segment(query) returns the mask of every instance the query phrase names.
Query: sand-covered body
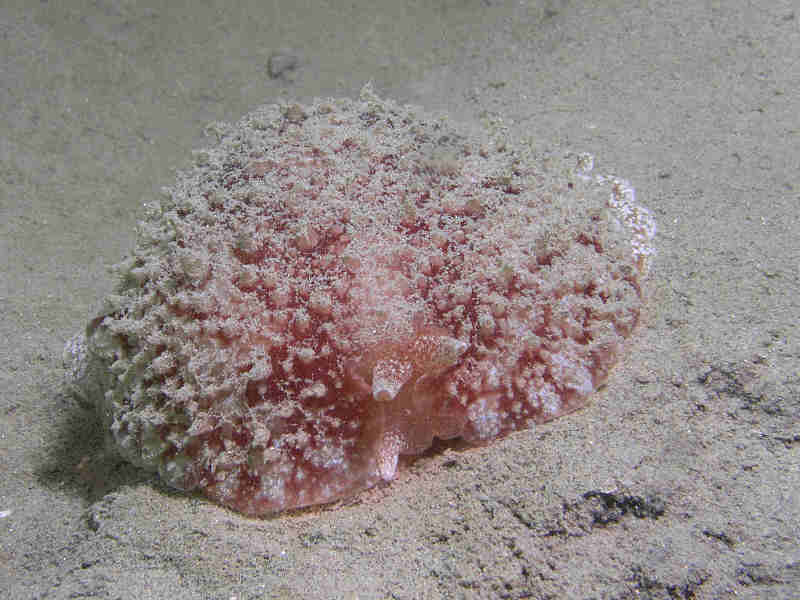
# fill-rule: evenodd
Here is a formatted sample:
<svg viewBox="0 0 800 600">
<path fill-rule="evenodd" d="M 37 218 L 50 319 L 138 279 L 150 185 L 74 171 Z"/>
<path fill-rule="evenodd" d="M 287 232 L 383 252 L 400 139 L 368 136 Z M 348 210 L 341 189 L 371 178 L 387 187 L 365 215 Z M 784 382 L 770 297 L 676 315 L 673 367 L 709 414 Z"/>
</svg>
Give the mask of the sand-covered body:
<svg viewBox="0 0 800 600">
<path fill-rule="evenodd" d="M 235 124 L 212 127 L 218 145 L 196 154 L 196 164 L 148 208 L 134 253 L 119 267 L 120 283 L 82 336 L 70 343 L 76 391 L 99 408 L 121 453 L 131 462 L 158 472 L 169 485 L 186 490 L 198 488 L 216 501 L 250 515 L 333 501 L 395 476 L 399 454 L 420 454 L 437 438 L 482 442 L 581 408 L 607 376 L 638 321 L 643 301 L 641 288 L 655 227 L 650 213 L 637 205 L 625 181 L 593 174 L 589 156 L 543 156 L 376 97 L 368 88 L 359 100 L 321 100 L 311 105 L 264 106 Z"/>
</svg>

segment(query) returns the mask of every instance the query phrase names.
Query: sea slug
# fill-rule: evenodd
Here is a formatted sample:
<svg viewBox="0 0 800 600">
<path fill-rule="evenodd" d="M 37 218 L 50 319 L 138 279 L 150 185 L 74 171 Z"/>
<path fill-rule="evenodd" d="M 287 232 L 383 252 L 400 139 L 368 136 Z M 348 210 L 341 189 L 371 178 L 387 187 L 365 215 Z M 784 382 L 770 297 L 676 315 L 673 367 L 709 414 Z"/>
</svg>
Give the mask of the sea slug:
<svg viewBox="0 0 800 600">
<path fill-rule="evenodd" d="M 543 155 L 488 133 L 476 133 L 414 108 L 378 98 L 368 86 L 358 100 L 340 99 L 260 107 L 234 125 L 216 124 L 208 129 L 216 139 L 157 201 L 149 202 L 133 254 L 118 267 L 118 283 L 84 331 L 67 345 L 73 391 L 99 411 L 119 452 L 129 461 L 158 473 L 171 487 L 199 491 L 221 504 L 253 516 L 336 500 L 395 477 L 399 456 L 420 454 L 437 438 L 481 442 L 558 417 L 583 406 L 609 373 L 641 316 L 643 282 L 656 228 L 651 213 L 635 203 L 632 188 L 623 180 L 594 174 L 589 155 Z"/>
</svg>

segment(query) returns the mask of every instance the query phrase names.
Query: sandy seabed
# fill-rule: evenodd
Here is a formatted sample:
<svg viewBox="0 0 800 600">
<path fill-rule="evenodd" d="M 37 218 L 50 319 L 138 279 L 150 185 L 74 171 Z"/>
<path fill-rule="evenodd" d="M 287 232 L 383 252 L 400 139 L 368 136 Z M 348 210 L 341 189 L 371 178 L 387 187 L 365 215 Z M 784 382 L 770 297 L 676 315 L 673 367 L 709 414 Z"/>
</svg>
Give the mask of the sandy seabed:
<svg viewBox="0 0 800 600">
<path fill-rule="evenodd" d="M 792 2 L 661 3 L 495 2 L 474 1 L 430 3 L 203 3 L 116 2 L 6 3 L 0 10 L 0 258 L 0 334 L 5 341 L 0 350 L 0 588 L 8 598 L 403 598 L 793 598 L 800 587 L 800 455 L 799 295 L 800 155 L 798 148 L 800 14 Z M 113 285 L 107 269 L 129 252 L 143 207 L 204 144 L 202 129 L 209 121 L 232 121 L 264 102 L 356 94 L 367 80 L 383 95 L 472 123 L 502 119 L 515 136 L 540 148 L 592 153 L 600 170 L 631 180 L 640 202 L 654 211 L 659 225 L 645 317 L 623 360 L 587 409 L 481 448 L 442 447 L 403 467 L 397 480 L 343 503 L 260 520 L 245 518 L 195 496 L 176 493 L 106 450 L 98 419 L 65 393 L 62 348 Z"/>
</svg>

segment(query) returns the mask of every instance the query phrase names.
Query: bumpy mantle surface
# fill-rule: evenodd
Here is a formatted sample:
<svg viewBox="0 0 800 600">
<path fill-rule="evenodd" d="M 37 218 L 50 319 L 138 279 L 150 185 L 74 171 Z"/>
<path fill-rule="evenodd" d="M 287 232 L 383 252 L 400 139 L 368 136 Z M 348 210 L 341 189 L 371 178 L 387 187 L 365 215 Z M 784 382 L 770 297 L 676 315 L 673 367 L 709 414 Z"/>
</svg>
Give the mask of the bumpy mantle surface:
<svg viewBox="0 0 800 600">
<path fill-rule="evenodd" d="M 328 502 L 394 477 L 399 455 L 424 452 L 436 437 L 483 441 L 557 417 L 581 407 L 606 377 L 638 320 L 642 301 L 641 288 L 655 227 L 650 213 L 634 203 L 633 192 L 622 180 L 593 174 L 589 156 L 544 156 L 454 127 L 447 121 L 380 99 L 366 87 L 360 99 L 261 107 L 235 124 L 210 127 L 219 144 L 196 154 L 196 164 L 158 202 L 150 203 L 133 255 L 119 267 L 120 282 L 86 332 L 68 344 L 76 393 L 99 408 L 121 453 L 131 462 L 156 471 L 173 487 L 199 490 L 214 500 L 248 514 L 267 514 L 289 508 Z"/>
</svg>

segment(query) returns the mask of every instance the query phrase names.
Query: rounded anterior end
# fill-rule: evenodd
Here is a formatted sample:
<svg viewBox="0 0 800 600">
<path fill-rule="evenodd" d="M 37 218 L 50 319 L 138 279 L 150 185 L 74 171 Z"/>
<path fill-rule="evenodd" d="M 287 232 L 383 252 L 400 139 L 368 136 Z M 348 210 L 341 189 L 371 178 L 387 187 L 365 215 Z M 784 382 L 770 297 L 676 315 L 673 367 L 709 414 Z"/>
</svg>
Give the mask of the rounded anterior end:
<svg viewBox="0 0 800 600">
<path fill-rule="evenodd" d="M 491 132 L 481 134 L 379 98 L 367 87 L 359 99 L 261 107 L 234 125 L 216 124 L 208 127 L 218 141 L 148 207 L 133 255 L 118 267 L 118 285 L 86 329 L 67 349 L 75 394 L 97 407 L 120 454 L 180 489 L 197 489 L 221 504 L 254 516 L 330 502 L 396 476 L 399 456 L 421 454 L 438 438 L 482 442 L 580 409 L 607 377 L 639 320 L 643 299 L 642 284 L 653 249 L 654 221 L 625 181 L 593 174 L 589 157 L 538 155 Z"/>
<path fill-rule="evenodd" d="M 408 341 L 374 349 L 372 373 L 372 398 L 367 400 L 369 405 L 364 423 L 364 434 L 360 443 L 367 452 L 375 456 L 375 470 L 382 480 L 389 480 L 395 477 L 399 454 L 419 454 L 431 446 L 434 437 L 445 439 L 457 436 L 462 432 L 465 420 L 463 407 L 448 402 L 449 398 L 442 391 L 448 370 L 456 367 L 468 348 L 467 343 L 445 335 L 427 332 L 418 334 Z"/>
</svg>

